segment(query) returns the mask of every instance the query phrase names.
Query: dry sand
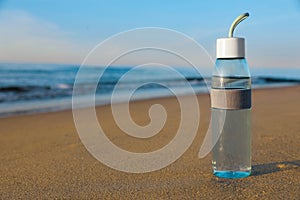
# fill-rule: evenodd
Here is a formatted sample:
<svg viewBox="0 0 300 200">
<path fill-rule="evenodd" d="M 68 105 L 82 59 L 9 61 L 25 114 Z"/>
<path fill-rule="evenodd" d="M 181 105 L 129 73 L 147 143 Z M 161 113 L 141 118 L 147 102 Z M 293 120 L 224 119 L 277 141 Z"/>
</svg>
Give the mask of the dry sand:
<svg viewBox="0 0 300 200">
<path fill-rule="evenodd" d="M 174 163 L 167 167 L 155 172 L 140 174 L 130 174 L 114 170 L 104 165 L 90 155 L 80 141 L 75 129 L 71 111 L 66 111 L 5 118 L 0 119 L 0 199 L 31 199 L 35 198 L 42 199 L 66 198 L 73 199 L 200 199 L 300 199 L 300 86 L 275 89 L 261 89 L 253 91 L 253 107 L 252 118 L 253 124 L 252 157 L 253 171 L 250 177 L 243 179 L 220 179 L 213 176 L 211 172 L 211 159 L 210 155 L 202 159 L 198 159 L 198 152 L 207 129 L 210 117 L 209 100 L 209 95 L 200 95 L 199 99 L 201 111 L 201 119 L 199 131 L 192 145 L 185 154 Z M 117 145 L 125 149 L 138 152 L 152 151 L 160 148 L 169 142 L 177 131 L 180 111 L 177 100 L 173 98 L 165 98 L 153 100 L 139 101 L 131 104 L 131 113 L 135 121 L 142 126 L 149 122 L 148 107 L 154 103 L 164 104 L 168 113 L 168 120 L 163 130 L 157 135 L 147 140 L 131 138 L 118 129 L 111 117 L 110 107 L 104 106 L 97 108 L 101 124 L 111 140 Z"/>
</svg>

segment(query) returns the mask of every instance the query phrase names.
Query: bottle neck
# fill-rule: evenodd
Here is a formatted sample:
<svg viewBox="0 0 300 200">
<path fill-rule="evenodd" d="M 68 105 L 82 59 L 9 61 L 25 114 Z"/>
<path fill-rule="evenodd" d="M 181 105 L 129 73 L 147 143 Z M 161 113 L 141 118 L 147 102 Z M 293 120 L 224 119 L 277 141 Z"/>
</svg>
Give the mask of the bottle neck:
<svg viewBox="0 0 300 200">
<path fill-rule="evenodd" d="M 245 58 L 219 58 L 216 60 L 215 67 L 213 74 L 214 76 L 227 77 L 250 77 L 250 74 L 247 62 Z"/>
</svg>

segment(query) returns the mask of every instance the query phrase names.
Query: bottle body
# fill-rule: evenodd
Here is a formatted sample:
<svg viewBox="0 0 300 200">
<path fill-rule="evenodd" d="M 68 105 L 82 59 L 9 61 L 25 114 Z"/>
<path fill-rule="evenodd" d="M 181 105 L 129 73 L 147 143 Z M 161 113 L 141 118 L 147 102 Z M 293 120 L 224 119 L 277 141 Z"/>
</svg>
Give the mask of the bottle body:
<svg viewBox="0 0 300 200">
<path fill-rule="evenodd" d="M 212 79 L 212 90 L 211 94 L 212 102 L 212 123 L 211 121 L 213 143 L 212 158 L 213 171 L 214 175 L 224 178 L 242 178 L 250 175 L 251 171 L 251 80 L 249 70 L 245 58 L 240 58 L 232 59 L 224 58 L 222 59 L 217 59 L 215 68 Z"/>
</svg>

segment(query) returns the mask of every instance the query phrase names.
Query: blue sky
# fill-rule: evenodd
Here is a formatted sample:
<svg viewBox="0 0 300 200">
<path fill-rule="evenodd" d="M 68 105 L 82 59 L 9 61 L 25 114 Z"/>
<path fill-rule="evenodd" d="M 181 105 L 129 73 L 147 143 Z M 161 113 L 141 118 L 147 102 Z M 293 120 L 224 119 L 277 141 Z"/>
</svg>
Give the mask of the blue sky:
<svg viewBox="0 0 300 200">
<path fill-rule="evenodd" d="M 240 14 L 247 10 L 251 17 L 237 27 L 236 35 L 246 37 L 247 41 L 247 57 L 250 65 L 257 67 L 300 67 L 300 4 L 299 0 L 231 1 L 174 1 L 169 0 L 161 1 L 157 0 L 147 1 L 105 1 L 37 0 L 0 0 L 0 61 L 7 62 L 77 63 L 81 63 L 88 52 L 97 44 L 112 35 L 126 30 L 141 27 L 161 27 L 173 29 L 188 35 L 204 46 L 214 59 L 215 52 L 215 39 L 221 37 L 226 37 L 231 22 Z M 127 61 L 126 65 L 131 65 Z"/>
</svg>

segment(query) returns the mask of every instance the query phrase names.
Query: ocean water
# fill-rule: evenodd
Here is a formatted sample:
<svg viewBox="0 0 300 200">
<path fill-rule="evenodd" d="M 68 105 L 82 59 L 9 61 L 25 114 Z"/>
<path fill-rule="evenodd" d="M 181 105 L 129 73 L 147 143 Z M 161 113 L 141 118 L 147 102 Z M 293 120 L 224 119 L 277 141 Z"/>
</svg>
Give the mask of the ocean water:
<svg viewBox="0 0 300 200">
<path fill-rule="evenodd" d="M 62 110 L 71 108 L 72 96 L 75 78 L 80 66 L 76 65 L 42 64 L 22 64 L 0 63 L 0 117 L 39 112 L 44 112 Z M 132 99 L 144 99 L 168 96 L 174 96 L 170 89 L 174 91 L 179 95 L 186 95 L 191 92 L 185 88 L 190 85 L 195 93 L 207 93 L 210 86 L 210 81 L 211 69 L 204 68 L 200 69 L 201 74 L 192 68 L 182 67 L 173 67 L 177 72 L 183 76 L 183 79 L 165 69 L 157 66 L 141 68 L 132 71 L 132 67 L 118 66 L 107 67 L 105 71 L 103 67 L 86 67 L 84 71 L 84 77 L 78 81 L 78 89 L 77 95 L 81 96 L 84 102 L 84 97 L 90 94 L 92 86 L 98 79 L 100 73 L 103 73 L 97 85 L 95 101 L 97 105 L 109 104 L 113 90 L 119 81 L 118 89 L 115 93 L 121 103 L 134 88 L 138 88 L 133 94 Z M 252 84 L 253 88 L 268 87 L 279 87 L 300 84 L 300 68 L 251 68 Z M 119 79 L 129 73 L 126 80 Z"/>
</svg>

